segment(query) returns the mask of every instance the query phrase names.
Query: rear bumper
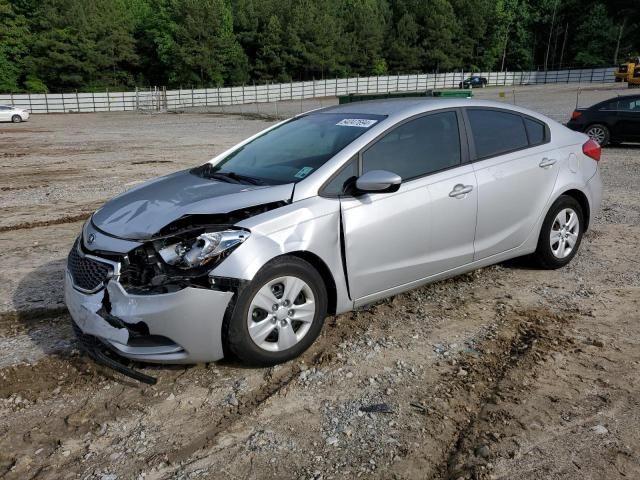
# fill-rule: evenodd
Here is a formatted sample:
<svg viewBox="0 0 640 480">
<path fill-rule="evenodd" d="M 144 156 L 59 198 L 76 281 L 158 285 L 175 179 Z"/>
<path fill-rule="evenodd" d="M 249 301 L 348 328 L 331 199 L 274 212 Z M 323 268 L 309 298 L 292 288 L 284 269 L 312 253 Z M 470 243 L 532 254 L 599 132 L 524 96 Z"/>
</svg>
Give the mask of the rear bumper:
<svg viewBox="0 0 640 480">
<path fill-rule="evenodd" d="M 590 207 L 591 209 L 590 216 L 593 220 L 593 218 L 600 213 L 603 193 L 602 191 L 603 187 L 600 171 L 599 167 L 598 167 L 595 174 L 590 178 L 586 184 L 590 201 Z"/>
<path fill-rule="evenodd" d="M 584 125 L 575 122 L 571 120 L 565 124 L 566 127 L 574 131 L 577 131 L 583 133 L 584 129 Z"/>
<path fill-rule="evenodd" d="M 215 361 L 223 358 L 221 332 L 224 315 L 233 293 L 190 287 L 172 293 L 152 295 L 131 295 L 114 279 L 109 280 L 105 288 L 91 295 L 75 290 L 70 273 L 65 272 L 65 302 L 75 323 L 83 333 L 94 336 L 120 355 L 134 360 L 157 363 L 194 363 Z M 111 312 L 106 313 L 104 306 L 106 291 Z"/>
</svg>

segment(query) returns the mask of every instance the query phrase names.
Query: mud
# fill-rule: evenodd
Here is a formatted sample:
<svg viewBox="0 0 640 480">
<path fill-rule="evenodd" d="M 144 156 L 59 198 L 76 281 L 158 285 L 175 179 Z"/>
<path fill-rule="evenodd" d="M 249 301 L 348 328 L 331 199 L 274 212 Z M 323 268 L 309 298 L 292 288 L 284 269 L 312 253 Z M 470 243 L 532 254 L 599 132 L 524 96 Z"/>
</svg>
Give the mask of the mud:
<svg viewBox="0 0 640 480">
<path fill-rule="evenodd" d="M 136 366 L 159 379 L 157 386 L 142 385 L 103 368 L 80 356 L 62 300 L 62 272 L 66 255 L 87 214 L 107 198 L 148 178 L 200 163 L 270 123 L 237 115 L 176 115 L 98 114 L 37 116 L 26 126 L 0 125 L 2 172 L 0 183 L 0 352 L 0 476 L 10 479 L 160 479 L 169 478 L 350 479 L 354 478 L 407 479 L 640 479 L 640 316 L 640 198 L 636 188 L 640 173 L 639 150 L 633 146 L 605 149 L 601 163 L 605 192 L 603 210 L 594 220 L 573 263 L 558 271 L 539 271 L 524 260 L 512 261 L 421 288 L 338 317 L 327 318 L 320 339 L 299 359 L 270 369 L 250 369 L 229 361 L 185 367 Z M 575 101 L 575 91 L 553 87 L 541 99 L 540 90 L 518 92 L 515 98 L 536 100 L 542 112 L 559 115 L 555 108 Z M 595 89 L 584 94 L 586 99 L 611 94 L 612 89 Z"/>
</svg>

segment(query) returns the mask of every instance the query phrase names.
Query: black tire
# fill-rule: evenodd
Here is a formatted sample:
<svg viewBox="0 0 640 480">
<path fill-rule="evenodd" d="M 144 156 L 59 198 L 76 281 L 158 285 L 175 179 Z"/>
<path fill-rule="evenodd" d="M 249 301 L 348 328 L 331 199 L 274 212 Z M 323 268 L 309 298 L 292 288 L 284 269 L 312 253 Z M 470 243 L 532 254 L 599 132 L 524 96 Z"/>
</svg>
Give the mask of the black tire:
<svg viewBox="0 0 640 480">
<path fill-rule="evenodd" d="M 321 330 L 327 313 L 328 297 L 326 287 L 321 276 L 311 264 L 299 258 L 291 256 L 283 256 L 275 259 L 264 266 L 249 284 L 238 293 L 234 303 L 228 308 L 222 328 L 223 342 L 228 353 L 247 364 L 257 366 L 269 366 L 287 361 L 300 355 L 314 342 Z M 260 347 L 254 342 L 249 333 L 248 320 L 249 308 L 256 293 L 269 281 L 284 276 L 294 276 L 304 281 L 310 288 L 313 294 L 316 307 L 314 316 L 308 331 L 296 344 L 286 350 L 278 351 L 269 351 Z"/>
<path fill-rule="evenodd" d="M 554 203 L 549 210 L 546 216 L 541 229 L 536 250 L 532 257 L 537 265 L 544 269 L 558 269 L 568 264 L 573 258 L 579 249 L 584 231 L 584 214 L 582 208 L 576 199 L 567 195 L 561 195 Z M 560 258 L 553 253 L 550 239 L 551 231 L 554 225 L 556 217 L 563 209 L 571 209 L 577 214 L 578 220 L 578 228 L 577 239 L 571 252 L 565 258 Z"/>
<path fill-rule="evenodd" d="M 20 123 L 22 122 L 22 118 L 21 116 L 16 114 L 12 116 L 11 121 L 14 123 Z"/>
<path fill-rule="evenodd" d="M 624 80 L 623 79 L 619 77 L 615 77 L 615 81 L 616 83 L 620 83 Z"/>
<path fill-rule="evenodd" d="M 587 127 L 584 132 L 591 138 L 599 143 L 601 147 L 605 147 L 610 143 L 611 139 L 610 132 L 608 127 L 602 124 L 592 124 Z M 603 135 L 601 140 L 594 137 L 601 137 L 595 134 L 595 130 L 600 130 Z"/>
</svg>

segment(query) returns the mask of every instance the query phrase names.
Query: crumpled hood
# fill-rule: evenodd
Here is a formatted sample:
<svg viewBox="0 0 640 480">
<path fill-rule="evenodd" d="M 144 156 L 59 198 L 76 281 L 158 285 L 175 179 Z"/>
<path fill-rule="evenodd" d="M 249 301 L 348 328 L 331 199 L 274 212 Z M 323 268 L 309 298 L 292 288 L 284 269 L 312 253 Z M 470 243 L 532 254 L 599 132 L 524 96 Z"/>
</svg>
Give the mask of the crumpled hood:
<svg viewBox="0 0 640 480">
<path fill-rule="evenodd" d="M 186 215 L 201 214 L 224 214 L 240 209 L 274 202 L 291 200 L 294 184 L 271 186 L 259 186 L 229 183 L 213 179 L 204 178 L 185 170 L 149 181 L 112 199 L 94 213 L 92 221 L 95 226 L 106 233 L 120 238 L 134 240 L 145 240 L 156 234 L 161 228 Z"/>
</svg>

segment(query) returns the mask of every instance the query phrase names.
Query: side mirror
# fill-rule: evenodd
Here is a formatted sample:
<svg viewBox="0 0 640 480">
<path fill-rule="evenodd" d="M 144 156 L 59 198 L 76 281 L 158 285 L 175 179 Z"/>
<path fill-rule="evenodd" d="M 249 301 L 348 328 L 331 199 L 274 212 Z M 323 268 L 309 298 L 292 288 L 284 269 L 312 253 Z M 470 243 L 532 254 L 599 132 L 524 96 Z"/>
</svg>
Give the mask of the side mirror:
<svg viewBox="0 0 640 480">
<path fill-rule="evenodd" d="M 402 182 L 401 176 L 391 172 L 383 170 L 373 170 L 365 173 L 356 180 L 355 186 L 358 192 L 363 193 L 391 193 L 398 190 Z"/>
</svg>

